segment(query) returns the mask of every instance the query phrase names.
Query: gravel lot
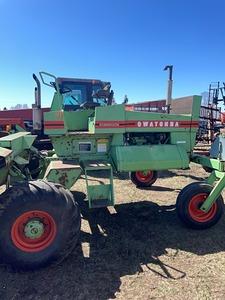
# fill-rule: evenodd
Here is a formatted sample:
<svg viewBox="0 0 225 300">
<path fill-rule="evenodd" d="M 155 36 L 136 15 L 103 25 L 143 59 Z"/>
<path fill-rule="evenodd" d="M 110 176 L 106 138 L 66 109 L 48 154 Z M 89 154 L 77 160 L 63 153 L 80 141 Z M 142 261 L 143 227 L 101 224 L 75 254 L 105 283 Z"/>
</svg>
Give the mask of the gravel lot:
<svg viewBox="0 0 225 300">
<path fill-rule="evenodd" d="M 0 299 L 112 299 L 116 298 L 121 299 L 225 299 L 225 222 L 224 217 L 215 227 L 202 231 L 196 231 L 185 228 L 177 218 L 174 206 L 178 194 L 181 188 L 193 181 L 201 179 L 208 175 L 203 169 L 195 165 L 191 165 L 191 169 L 184 171 L 169 171 L 161 173 L 160 177 L 152 188 L 145 190 L 136 188 L 125 176 L 122 180 L 115 179 L 117 204 L 114 209 L 102 209 L 88 210 L 84 201 L 84 180 L 80 180 L 73 189 L 79 187 L 79 191 L 74 192 L 74 196 L 81 206 L 82 218 L 82 230 L 79 245 L 69 257 L 58 266 L 52 266 L 36 271 L 30 272 L 16 273 L 3 266 L 0 267 Z"/>
</svg>

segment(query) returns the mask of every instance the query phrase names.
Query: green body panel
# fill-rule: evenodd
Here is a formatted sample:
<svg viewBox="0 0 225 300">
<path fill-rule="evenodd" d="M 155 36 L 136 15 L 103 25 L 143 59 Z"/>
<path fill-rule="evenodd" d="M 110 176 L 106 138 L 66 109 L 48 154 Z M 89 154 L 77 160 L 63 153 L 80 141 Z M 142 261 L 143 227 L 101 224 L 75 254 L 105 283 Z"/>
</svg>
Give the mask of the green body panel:
<svg viewBox="0 0 225 300">
<path fill-rule="evenodd" d="M 184 149 L 189 155 L 193 149 L 195 145 L 195 143 L 196 129 L 193 133 L 194 139 L 191 139 L 191 130 L 185 128 L 182 133 L 182 134 L 179 132 L 171 132 L 170 136 L 170 140 L 172 145 L 178 145 Z"/>
<path fill-rule="evenodd" d="M 13 155 L 14 157 L 18 155 L 23 151 L 30 148 L 32 145 L 36 137 L 35 135 L 30 135 L 29 132 L 19 132 L 14 134 L 13 134 L 0 138 L 0 147 L 8 148 L 9 149 L 13 150 Z"/>
<path fill-rule="evenodd" d="M 210 158 L 206 156 L 200 155 L 192 155 L 191 160 L 196 163 L 209 168 L 217 170 L 223 172 L 225 169 L 224 162 L 218 159 Z"/>
<path fill-rule="evenodd" d="M 184 148 L 178 145 L 154 145 L 146 146 L 128 146 L 124 147 L 120 146 L 116 146 L 112 151 L 112 157 L 118 171 L 123 171 L 156 170 L 164 170 L 168 169 L 177 168 L 185 169 L 189 167 L 189 158 Z"/>
<path fill-rule="evenodd" d="M 11 150 L 4 148 L 0 147 L 0 186 L 6 183 L 9 172 L 9 170 L 11 163 L 13 159 L 12 150 Z"/>
<path fill-rule="evenodd" d="M 18 132 L 25 132 L 25 129 L 20 126 L 17 124 L 15 126 L 15 131 Z"/>
<path fill-rule="evenodd" d="M 54 95 L 51 107 L 51 111 L 58 111 L 62 110 L 63 100 L 63 98 L 61 94 L 57 92 L 55 92 Z"/>
<path fill-rule="evenodd" d="M 90 158 L 90 156 L 93 158 L 100 159 L 100 158 L 104 159 L 108 157 L 108 152 L 110 148 L 111 139 L 111 135 L 95 135 L 87 133 L 77 133 L 79 134 L 74 133 L 69 135 L 63 136 L 52 136 L 51 139 L 53 143 L 55 151 L 60 159 L 66 159 L 70 160 L 73 159 L 84 160 Z M 90 152 L 81 147 L 86 145 L 85 144 L 90 146 Z M 103 146 L 104 143 L 105 149 Z"/>
<path fill-rule="evenodd" d="M 1 147 L 0 148 L 0 157 L 4 158 L 6 161 L 6 163 L 9 163 L 11 161 L 13 154 L 12 156 L 13 151 L 9 149 Z M 0 140 L 1 142 L 1 137 Z"/>
<path fill-rule="evenodd" d="M 75 162 L 68 162 L 70 161 L 64 162 L 59 160 L 55 160 L 51 162 L 50 162 L 44 176 L 44 179 L 46 179 L 49 181 L 61 184 L 62 185 L 69 189 L 71 188 L 80 176 L 82 172 L 80 165 Z"/>
<path fill-rule="evenodd" d="M 44 115 L 45 134 L 50 136 L 59 135 L 63 135 L 67 133 L 68 129 L 65 122 L 64 116 L 64 112 L 61 110 L 52 110 L 54 111 L 46 112 Z M 54 124 L 56 125 L 51 125 Z"/>
<path fill-rule="evenodd" d="M 93 114 L 93 110 L 88 109 L 90 110 L 76 111 L 69 111 L 71 112 L 61 110 L 55 111 L 46 112 L 44 115 L 45 131 L 46 134 L 51 135 L 61 135 L 69 132 L 78 131 L 88 131 L 88 121 L 89 117 Z M 49 123 L 53 121 L 57 121 L 56 125 L 51 125 L 53 124 Z M 61 121 L 61 124 L 58 123 Z"/>
<path fill-rule="evenodd" d="M 68 131 L 88 131 L 88 119 L 92 114 L 93 116 L 93 110 L 89 109 L 81 111 L 75 111 L 67 112 L 69 111 L 64 111 L 64 115 L 65 123 L 68 129 Z"/>
<path fill-rule="evenodd" d="M 29 152 L 36 137 L 36 136 L 28 134 L 30 132 L 19 132 L 17 133 L 11 134 L 7 136 L 0 138 L 0 185 L 6 184 L 9 174 L 11 178 L 11 182 L 18 181 L 26 179 L 26 175 L 21 172 L 29 163 Z"/>
</svg>

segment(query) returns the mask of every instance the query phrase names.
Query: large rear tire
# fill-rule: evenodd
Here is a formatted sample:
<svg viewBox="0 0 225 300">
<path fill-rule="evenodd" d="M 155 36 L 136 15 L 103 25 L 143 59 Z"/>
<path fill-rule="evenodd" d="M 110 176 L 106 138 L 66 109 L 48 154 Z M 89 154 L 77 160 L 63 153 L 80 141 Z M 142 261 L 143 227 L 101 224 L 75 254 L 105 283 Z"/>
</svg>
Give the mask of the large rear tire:
<svg viewBox="0 0 225 300">
<path fill-rule="evenodd" d="M 205 229 L 210 227 L 216 224 L 220 219 L 224 211 L 224 204 L 222 196 L 219 196 L 208 212 L 203 212 L 200 207 L 212 190 L 212 186 L 206 183 L 200 182 L 195 182 L 185 187 L 180 193 L 177 198 L 176 204 L 176 208 L 177 214 L 181 221 L 187 226 L 191 228 L 198 229 Z"/>
<path fill-rule="evenodd" d="M 77 243 L 80 231 L 81 219 L 79 209 L 77 204 L 74 200 L 72 194 L 61 186 L 45 181 L 39 180 L 21 184 L 8 189 L 0 198 L 1 203 L 0 218 L 0 258 L 3 263 L 10 264 L 13 268 L 20 269 L 34 269 L 45 266 L 53 262 L 62 261 L 73 249 Z"/>
<path fill-rule="evenodd" d="M 138 187 L 149 187 L 154 184 L 157 179 L 158 176 L 157 171 L 153 171 L 149 170 L 150 171 L 141 171 L 131 172 L 130 174 L 130 178 L 133 183 Z"/>
</svg>

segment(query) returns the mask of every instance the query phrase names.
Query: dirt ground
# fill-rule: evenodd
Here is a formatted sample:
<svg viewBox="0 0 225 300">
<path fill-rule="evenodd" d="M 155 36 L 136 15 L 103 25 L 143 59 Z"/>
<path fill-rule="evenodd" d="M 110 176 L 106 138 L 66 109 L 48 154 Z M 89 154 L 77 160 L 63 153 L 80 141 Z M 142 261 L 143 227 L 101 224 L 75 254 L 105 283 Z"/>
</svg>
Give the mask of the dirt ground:
<svg viewBox="0 0 225 300">
<path fill-rule="evenodd" d="M 203 179 L 207 174 L 199 167 L 192 165 L 190 170 L 184 171 L 170 171 L 161 173 L 160 177 L 153 187 L 147 190 L 138 189 L 124 176 L 121 181 L 115 180 L 117 204 L 114 209 L 105 209 L 87 210 L 86 204 L 83 200 L 85 196 L 82 192 L 84 185 L 83 179 L 77 184 L 80 192 L 74 192 L 74 196 L 81 205 L 82 219 L 82 228 L 80 243 L 68 259 L 57 266 L 53 266 L 32 272 L 15 273 L 4 267 L 0 267 L 0 299 L 99 299 L 225 299 L 225 219 L 223 218 L 217 225 L 210 229 L 202 231 L 191 230 L 184 227 L 177 218 L 174 206 L 178 194 L 181 188 L 193 181 Z"/>
</svg>

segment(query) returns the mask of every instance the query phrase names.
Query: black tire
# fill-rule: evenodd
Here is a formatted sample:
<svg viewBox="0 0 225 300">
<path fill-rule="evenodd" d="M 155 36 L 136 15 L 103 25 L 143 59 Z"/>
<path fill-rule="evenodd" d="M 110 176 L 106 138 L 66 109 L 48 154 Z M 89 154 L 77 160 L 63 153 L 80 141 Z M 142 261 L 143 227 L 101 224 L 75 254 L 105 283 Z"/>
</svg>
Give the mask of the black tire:
<svg viewBox="0 0 225 300">
<path fill-rule="evenodd" d="M 79 237 L 81 223 L 81 219 L 78 205 L 74 200 L 72 194 L 61 186 L 45 181 L 39 180 L 21 184 L 8 189 L 1 197 L 0 224 L 0 258 L 2 262 L 10 265 L 15 269 L 20 269 L 25 270 L 30 269 L 34 269 L 48 265 L 54 262 L 60 262 L 67 257 L 76 245 Z M 32 232 L 34 224 L 38 224 L 40 230 L 39 234 L 42 232 L 41 236 L 29 238 L 25 235 L 26 231 Z M 30 243 L 35 243 L 35 250 L 33 247 Z"/>
<path fill-rule="evenodd" d="M 149 187 L 153 185 L 156 181 L 158 177 L 158 175 L 157 171 L 148 171 L 151 172 L 150 176 L 146 177 L 146 179 L 142 180 L 140 176 L 138 174 L 143 172 L 137 171 L 130 173 L 130 178 L 133 183 L 138 187 Z"/>
<path fill-rule="evenodd" d="M 224 202 L 221 194 L 218 198 L 215 203 L 207 213 L 202 212 L 198 209 L 200 205 L 204 202 L 205 197 L 210 194 L 213 187 L 207 183 L 201 182 L 195 182 L 185 187 L 180 193 L 177 198 L 176 205 L 176 211 L 179 218 L 185 225 L 191 228 L 198 229 L 205 229 L 210 227 L 216 224 L 220 219 L 224 211 Z"/>
<path fill-rule="evenodd" d="M 196 185 L 196 182 L 193 182 L 187 185 L 182 189 L 180 191 L 177 197 L 177 202 L 179 201 L 183 201 L 181 200 L 184 193 L 192 186 Z M 206 181 L 204 181 L 200 182 L 197 183 L 199 183 L 209 185 L 204 182 Z"/>
</svg>

